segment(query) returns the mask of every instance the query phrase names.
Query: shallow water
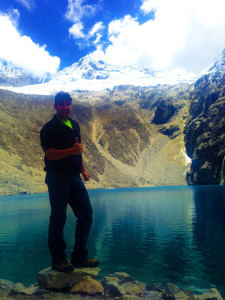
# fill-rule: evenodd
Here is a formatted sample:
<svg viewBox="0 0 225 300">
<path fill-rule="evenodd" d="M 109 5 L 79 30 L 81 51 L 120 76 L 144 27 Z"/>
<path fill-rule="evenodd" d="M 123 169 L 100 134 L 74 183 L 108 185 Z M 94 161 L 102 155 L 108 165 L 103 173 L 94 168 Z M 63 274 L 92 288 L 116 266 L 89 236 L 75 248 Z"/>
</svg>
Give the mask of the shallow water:
<svg viewBox="0 0 225 300">
<path fill-rule="evenodd" d="M 89 256 L 99 258 L 101 262 L 99 278 L 116 271 L 127 272 L 136 279 L 146 283 L 155 282 L 171 282 L 180 286 L 196 290 L 212 287 L 216 287 L 225 297 L 225 283 L 224 279 L 225 263 L 225 186 L 199 186 L 189 187 L 144 188 L 107 190 L 93 190 L 89 192 L 94 211 L 94 220 L 88 243 Z M 31 195 L 0 197 L 0 278 L 21 282 L 26 286 L 36 282 L 37 272 L 49 266 L 51 260 L 47 246 L 48 223 L 50 210 L 47 193 Z M 75 223 L 72 211 L 69 207 L 67 222 L 65 229 L 65 238 L 67 245 L 68 258 L 72 251 L 74 240 L 74 229 Z"/>
</svg>

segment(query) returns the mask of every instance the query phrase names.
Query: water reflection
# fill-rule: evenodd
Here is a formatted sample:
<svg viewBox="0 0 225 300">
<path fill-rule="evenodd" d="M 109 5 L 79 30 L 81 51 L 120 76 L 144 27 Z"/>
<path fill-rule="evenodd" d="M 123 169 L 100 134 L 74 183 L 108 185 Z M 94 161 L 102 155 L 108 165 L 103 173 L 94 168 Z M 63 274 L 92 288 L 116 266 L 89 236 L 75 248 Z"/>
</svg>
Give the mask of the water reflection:
<svg viewBox="0 0 225 300">
<path fill-rule="evenodd" d="M 202 276 L 206 281 L 210 281 L 214 285 L 218 285 L 222 289 L 224 289 L 225 255 L 224 245 L 225 243 L 225 186 L 216 186 L 214 187 L 200 187 L 196 188 L 194 193 L 195 215 L 193 225 L 193 245 L 201 258 Z"/>
<path fill-rule="evenodd" d="M 129 190 L 121 192 L 109 191 L 96 200 L 96 197 L 93 204 L 95 213 L 95 219 L 99 220 L 94 224 L 92 230 L 92 238 L 90 242 L 91 245 L 95 244 L 96 250 L 95 254 L 101 259 L 101 263 L 104 276 L 108 272 L 125 270 L 133 276 L 138 276 L 140 280 L 149 281 L 177 281 L 186 276 L 191 263 L 188 259 L 191 251 L 192 231 L 193 193 L 192 189 L 173 189 L 166 188 L 164 189 L 141 189 Z"/>
</svg>

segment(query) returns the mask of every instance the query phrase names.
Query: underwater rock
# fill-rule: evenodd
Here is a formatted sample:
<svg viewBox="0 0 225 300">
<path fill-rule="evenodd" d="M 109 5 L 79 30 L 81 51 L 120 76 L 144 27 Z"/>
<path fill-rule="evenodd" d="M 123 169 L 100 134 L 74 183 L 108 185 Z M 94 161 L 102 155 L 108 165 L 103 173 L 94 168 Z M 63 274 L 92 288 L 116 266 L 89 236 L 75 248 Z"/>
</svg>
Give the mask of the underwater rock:
<svg viewBox="0 0 225 300">
<path fill-rule="evenodd" d="M 121 281 L 122 280 L 124 282 L 134 281 L 134 279 L 128 274 L 124 272 L 116 272 L 112 274 L 109 274 L 108 277 L 111 277 L 116 278 L 116 279 Z"/>
<path fill-rule="evenodd" d="M 208 299 L 217 300 L 223 300 L 223 299 L 217 289 L 213 288 L 210 289 L 206 291 L 207 292 L 201 295 L 197 295 L 195 298 L 197 300 L 210 300 Z"/>
<path fill-rule="evenodd" d="M 125 289 L 126 293 L 126 294 L 131 295 L 143 295 L 144 293 L 144 291 L 140 289 L 140 288 L 136 283 L 135 281 L 131 282 L 122 283 L 121 286 L 122 287 Z"/>
</svg>

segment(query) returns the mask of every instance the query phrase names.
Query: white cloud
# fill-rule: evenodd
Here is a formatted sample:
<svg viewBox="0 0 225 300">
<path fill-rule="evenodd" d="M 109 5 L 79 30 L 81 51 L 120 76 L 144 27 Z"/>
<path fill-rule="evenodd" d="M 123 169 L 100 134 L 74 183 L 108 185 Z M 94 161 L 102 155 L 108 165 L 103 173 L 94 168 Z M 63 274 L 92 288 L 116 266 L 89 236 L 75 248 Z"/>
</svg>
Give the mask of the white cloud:
<svg viewBox="0 0 225 300">
<path fill-rule="evenodd" d="M 34 1 L 32 0 L 17 0 L 15 1 L 19 3 L 30 11 L 34 9 L 35 5 Z"/>
<path fill-rule="evenodd" d="M 91 28 L 87 34 L 86 33 L 85 35 L 83 31 L 84 27 L 82 23 L 83 22 L 78 22 L 74 24 L 73 25 L 73 26 L 69 28 L 69 33 L 74 37 L 72 38 L 79 39 L 84 39 L 84 42 L 88 42 L 90 38 L 97 36 L 96 40 L 99 40 L 101 37 L 102 36 L 98 33 L 101 31 L 105 28 L 102 23 L 103 22 L 98 22 L 94 24 L 92 28 Z"/>
<path fill-rule="evenodd" d="M 15 27 L 17 27 L 20 16 L 20 13 L 18 9 L 9 9 L 8 11 L 7 9 L 7 14 L 9 18 Z M 1 12 L 0 15 L 1 17 Z"/>
<path fill-rule="evenodd" d="M 102 37 L 102 35 L 98 33 L 96 34 L 96 38 L 93 42 L 94 45 L 98 45 L 100 41 L 100 40 Z"/>
<path fill-rule="evenodd" d="M 99 8 L 99 4 L 95 4 L 91 5 L 87 4 L 84 4 L 85 1 L 83 0 L 68 0 L 68 5 L 67 10 L 65 15 L 67 19 L 75 23 L 80 22 L 80 20 L 84 17 L 92 17 L 96 12 Z"/>
<path fill-rule="evenodd" d="M 85 47 L 89 47 L 91 45 L 96 45 L 99 43 L 102 36 L 100 33 L 105 27 L 103 26 L 102 22 L 98 22 L 95 24 L 93 26 L 86 35 L 84 32 L 84 27 L 82 23 L 80 22 L 77 23 L 73 24 L 73 26 L 69 28 L 69 32 L 71 36 L 75 39 L 77 39 L 76 43 L 81 49 Z"/>
<path fill-rule="evenodd" d="M 73 37 L 77 39 L 80 38 L 84 38 L 85 36 L 83 32 L 82 33 L 83 28 L 83 24 L 80 22 L 76 22 L 78 23 L 73 24 L 73 26 L 69 28 L 69 32 Z"/>
<path fill-rule="evenodd" d="M 98 22 L 94 24 L 94 25 L 91 29 L 88 34 L 90 37 L 94 36 L 95 34 L 104 29 L 103 23 L 102 22 Z"/>
<path fill-rule="evenodd" d="M 9 15 L 4 14 L 0 14 L 0 38 L 1 42 L 0 53 L 0 58 L 6 61 L 7 63 L 23 69 L 26 72 L 33 75 L 41 77 L 48 73 L 53 74 L 57 72 L 60 62 L 60 58 L 51 56 L 46 50 L 46 45 L 41 46 L 33 42 L 30 37 L 20 34 L 10 18 Z"/>
<path fill-rule="evenodd" d="M 83 20 L 91 17 L 95 15 L 97 11 L 101 8 L 100 4 L 101 0 L 91 5 L 89 4 L 85 4 L 85 0 L 68 0 L 68 4 L 67 9 L 65 16 L 67 19 L 73 22 L 73 25 L 69 29 L 70 36 L 71 36 L 75 39 L 79 39 L 75 43 L 81 48 L 94 44 L 94 45 L 98 44 L 102 36 L 100 32 L 105 28 L 102 22 L 98 22 L 94 24 L 92 28 L 87 32 L 87 31 L 84 25 Z"/>
<path fill-rule="evenodd" d="M 129 15 L 125 16 L 121 19 L 112 21 L 108 27 L 108 37 L 111 44 L 104 51 L 104 57 L 105 61 L 115 64 L 135 64 L 163 70 L 174 68 L 181 67 L 193 72 L 199 72 L 207 66 L 225 47 L 225 37 L 224 33 L 225 23 L 225 0 L 220 0 L 143 0 L 140 12 L 147 16 L 149 14 L 154 11 L 156 19 L 140 24 L 137 18 L 133 18 Z M 103 51 L 101 47 L 95 51 Z"/>
</svg>

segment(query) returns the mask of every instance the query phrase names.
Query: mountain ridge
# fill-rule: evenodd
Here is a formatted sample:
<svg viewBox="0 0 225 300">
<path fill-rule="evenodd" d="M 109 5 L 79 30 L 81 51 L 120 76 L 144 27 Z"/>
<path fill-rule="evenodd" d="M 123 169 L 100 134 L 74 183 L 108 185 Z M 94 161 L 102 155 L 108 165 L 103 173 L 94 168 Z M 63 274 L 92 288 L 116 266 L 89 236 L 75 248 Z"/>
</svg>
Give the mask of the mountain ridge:
<svg viewBox="0 0 225 300">
<path fill-rule="evenodd" d="M 220 69 L 224 71 L 225 48 L 214 61 L 214 63 L 207 66 L 203 72 L 198 75 L 179 68 L 165 71 L 160 71 L 154 70 L 144 67 L 133 65 L 118 66 L 109 64 L 100 59 L 95 59 L 88 55 L 81 58 L 76 62 L 53 75 L 44 76 L 43 78 L 37 78 L 26 73 L 20 69 L 4 65 L 0 61 L 0 88 L 4 88 L 16 92 L 27 94 L 37 94 L 48 95 L 56 93 L 59 90 L 66 90 L 69 92 L 73 92 L 76 90 L 100 91 L 106 89 L 112 89 L 116 86 L 121 85 L 133 85 L 134 81 L 136 86 L 155 86 L 159 84 L 167 84 L 174 85 L 180 83 L 188 83 L 192 84 L 198 80 L 203 75 L 217 71 Z"/>
<path fill-rule="evenodd" d="M 47 82 L 36 84 L 38 85 L 33 84 L 22 87 L 9 86 L 4 88 L 12 91 L 27 94 L 39 94 L 48 95 L 56 93 L 59 90 L 66 90 L 69 92 L 73 92 L 77 90 L 99 91 L 107 89 L 112 89 L 116 86 L 121 85 L 128 85 L 134 82 L 138 86 L 147 86 L 161 84 L 176 84 L 182 82 L 186 82 L 193 83 L 198 77 L 194 74 L 184 70 L 178 69 L 165 72 L 161 72 L 142 67 L 132 65 L 122 66 L 122 67 L 111 65 L 101 60 L 94 60 L 88 55 L 87 55 L 69 67 L 67 67 L 60 71 Z M 1 80 L 0 85 L 1 87 Z"/>
</svg>

